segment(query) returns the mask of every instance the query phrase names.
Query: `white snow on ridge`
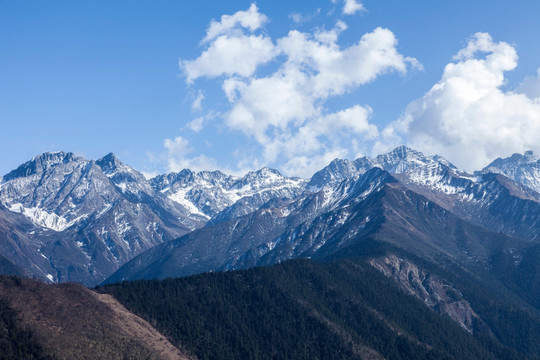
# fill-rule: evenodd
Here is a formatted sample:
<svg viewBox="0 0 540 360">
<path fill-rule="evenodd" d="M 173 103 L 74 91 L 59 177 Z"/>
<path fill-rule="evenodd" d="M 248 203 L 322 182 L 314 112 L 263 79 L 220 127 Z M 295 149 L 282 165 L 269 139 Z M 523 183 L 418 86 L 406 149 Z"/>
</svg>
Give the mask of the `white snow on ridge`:
<svg viewBox="0 0 540 360">
<path fill-rule="evenodd" d="M 186 198 L 187 192 L 190 190 L 186 188 L 180 188 L 174 193 L 168 196 L 170 200 L 174 201 L 174 202 L 178 203 L 184 207 L 192 214 L 194 214 L 202 216 L 208 219 L 210 218 L 209 216 L 205 214 L 189 200 Z"/>
<path fill-rule="evenodd" d="M 68 227 L 68 223 L 65 218 L 53 213 L 51 214 L 47 212 L 36 207 L 29 208 L 25 208 L 22 204 L 18 203 L 9 206 L 9 210 L 13 212 L 19 213 L 24 215 L 33 223 L 39 226 L 43 227 L 57 231 L 62 231 Z"/>
<path fill-rule="evenodd" d="M 23 215 L 28 219 L 34 224 L 38 226 L 60 232 L 70 227 L 83 218 L 87 217 L 87 215 L 83 215 L 76 218 L 68 222 L 65 218 L 54 213 L 49 213 L 39 208 L 35 207 L 26 208 L 26 207 L 19 203 L 8 205 L 8 209 L 12 212 L 19 213 Z"/>
</svg>

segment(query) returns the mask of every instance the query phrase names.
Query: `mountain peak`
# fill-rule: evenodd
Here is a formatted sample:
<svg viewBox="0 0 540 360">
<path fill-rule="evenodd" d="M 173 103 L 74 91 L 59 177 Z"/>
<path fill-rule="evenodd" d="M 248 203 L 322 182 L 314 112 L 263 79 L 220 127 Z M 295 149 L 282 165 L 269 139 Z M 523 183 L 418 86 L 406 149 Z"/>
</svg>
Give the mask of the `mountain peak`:
<svg viewBox="0 0 540 360">
<path fill-rule="evenodd" d="M 3 181 L 8 181 L 16 178 L 29 176 L 38 173 L 40 173 L 47 169 L 60 164 L 65 164 L 71 162 L 81 161 L 85 159 L 77 156 L 70 152 L 66 153 L 61 151 L 57 152 L 46 152 L 35 157 L 20 166 L 6 175 L 3 179 Z"/>
<path fill-rule="evenodd" d="M 283 177 L 281 173 L 277 170 L 268 167 L 264 167 L 258 170 L 248 172 L 242 179 L 245 180 L 251 181 L 255 179 L 267 179 L 269 180 Z"/>
<path fill-rule="evenodd" d="M 418 154 L 419 152 L 416 151 L 404 145 L 400 145 L 390 152 L 390 154 L 394 154 L 405 155 L 412 153 Z"/>
<path fill-rule="evenodd" d="M 49 166 L 81 159 L 73 154 L 72 152 L 55 151 L 53 152 L 46 152 L 41 154 L 34 157 L 30 162 L 38 163 Z"/>
<path fill-rule="evenodd" d="M 497 173 L 503 174 L 511 179 L 532 189 L 537 192 L 540 192 L 540 160 L 537 158 L 532 150 L 528 150 L 523 154 L 515 153 L 509 157 L 505 158 L 498 158 L 484 168 L 476 174 Z"/>
<path fill-rule="evenodd" d="M 267 167 L 263 167 L 263 168 L 253 172 L 252 173 L 263 176 L 267 176 L 276 175 L 281 177 L 282 176 L 280 172 L 278 170 L 271 168 Z"/>
<path fill-rule="evenodd" d="M 510 171 L 514 172 L 518 168 L 533 166 L 538 162 L 540 162 L 532 150 L 527 150 L 523 154 L 515 153 L 508 157 L 504 158 L 498 158 L 493 161 L 480 171 L 480 173 L 494 172 L 499 173 L 507 173 Z"/>
<path fill-rule="evenodd" d="M 438 163 L 452 169 L 457 169 L 454 165 L 444 158 L 438 155 L 432 156 L 426 156 L 420 152 L 402 145 L 396 148 L 392 151 L 386 154 L 380 155 L 376 157 L 376 162 L 385 169 L 391 173 L 402 173 L 415 168 L 424 167 L 429 165 Z"/>
<path fill-rule="evenodd" d="M 410 159 L 410 158 L 425 159 L 424 153 L 419 152 L 408 147 L 403 145 L 402 145 L 387 153 L 377 156 L 377 159 L 399 160 Z"/>
<path fill-rule="evenodd" d="M 120 168 L 124 166 L 124 165 L 112 152 L 97 160 L 96 164 L 100 166 L 105 173 L 113 172 Z"/>
</svg>

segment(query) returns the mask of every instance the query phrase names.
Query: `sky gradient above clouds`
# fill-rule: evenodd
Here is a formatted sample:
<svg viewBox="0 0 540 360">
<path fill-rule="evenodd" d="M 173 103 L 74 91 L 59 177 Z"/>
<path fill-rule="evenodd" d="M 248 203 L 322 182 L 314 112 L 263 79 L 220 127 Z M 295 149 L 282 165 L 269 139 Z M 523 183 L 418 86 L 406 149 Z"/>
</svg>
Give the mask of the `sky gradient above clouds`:
<svg viewBox="0 0 540 360">
<path fill-rule="evenodd" d="M 0 2 L 0 174 L 4 174 L 41 151 L 70 151 L 95 159 L 111 151 L 132 166 L 149 174 L 191 169 L 217 169 L 238 174 L 264 166 L 274 167 L 286 174 L 308 177 L 336 157 L 353 159 L 365 155 L 376 155 L 403 143 L 427 154 L 440 154 L 465 170 L 476 170 L 496 158 L 531 149 L 540 154 L 540 25 L 537 19 L 540 4 L 532 0 L 513 4 L 501 1 L 439 1 L 391 2 L 346 0 L 286 1 L 234 1 L 202 1 L 191 4 L 173 1 L 154 3 L 141 1 L 121 2 Z"/>
</svg>

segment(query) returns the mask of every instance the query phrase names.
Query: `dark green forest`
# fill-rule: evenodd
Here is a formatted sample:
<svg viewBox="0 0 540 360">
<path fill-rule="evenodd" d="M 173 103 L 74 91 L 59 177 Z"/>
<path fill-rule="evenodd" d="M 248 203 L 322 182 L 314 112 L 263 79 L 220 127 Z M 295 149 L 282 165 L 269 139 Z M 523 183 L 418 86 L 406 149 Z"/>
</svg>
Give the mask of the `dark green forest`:
<svg viewBox="0 0 540 360">
<path fill-rule="evenodd" d="M 97 290 L 113 294 L 129 309 L 149 321 L 175 343 L 202 359 L 357 359 L 367 357 L 393 359 L 515 359 L 538 358 L 540 346 L 540 321 L 528 311 L 493 296 L 490 291 L 458 277 L 466 292 L 474 293 L 471 303 L 484 322 L 477 325 L 473 336 L 447 318 L 436 314 L 415 298 L 407 295 L 361 259 L 341 259 L 322 264 L 309 260 L 293 260 L 274 266 L 238 271 L 206 274 L 174 279 L 125 282 L 103 287 Z"/>
</svg>

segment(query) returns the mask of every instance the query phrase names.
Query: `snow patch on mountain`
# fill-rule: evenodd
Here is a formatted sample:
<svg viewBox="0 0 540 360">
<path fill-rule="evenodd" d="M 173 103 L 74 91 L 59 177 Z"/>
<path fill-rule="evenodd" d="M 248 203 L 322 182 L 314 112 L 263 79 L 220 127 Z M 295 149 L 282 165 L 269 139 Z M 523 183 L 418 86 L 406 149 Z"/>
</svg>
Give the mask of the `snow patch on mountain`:
<svg viewBox="0 0 540 360">
<path fill-rule="evenodd" d="M 38 226 L 53 230 L 59 232 L 63 231 L 76 223 L 80 220 L 86 217 L 85 215 L 80 216 L 68 222 L 65 218 L 58 215 L 54 213 L 49 213 L 39 208 L 35 207 L 26 208 L 20 203 L 16 203 L 8 206 L 8 209 L 13 212 L 19 213 L 24 215 L 33 223 Z"/>
<path fill-rule="evenodd" d="M 169 195 L 169 199 L 181 205 L 187 209 L 191 214 L 196 214 L 208 219 L 211 217 L 204 213 L 188 199 L 188 194 L 187 194 L 189 190 L 185 188 L 180 188 L 175 192 Z"/>
</svg>

